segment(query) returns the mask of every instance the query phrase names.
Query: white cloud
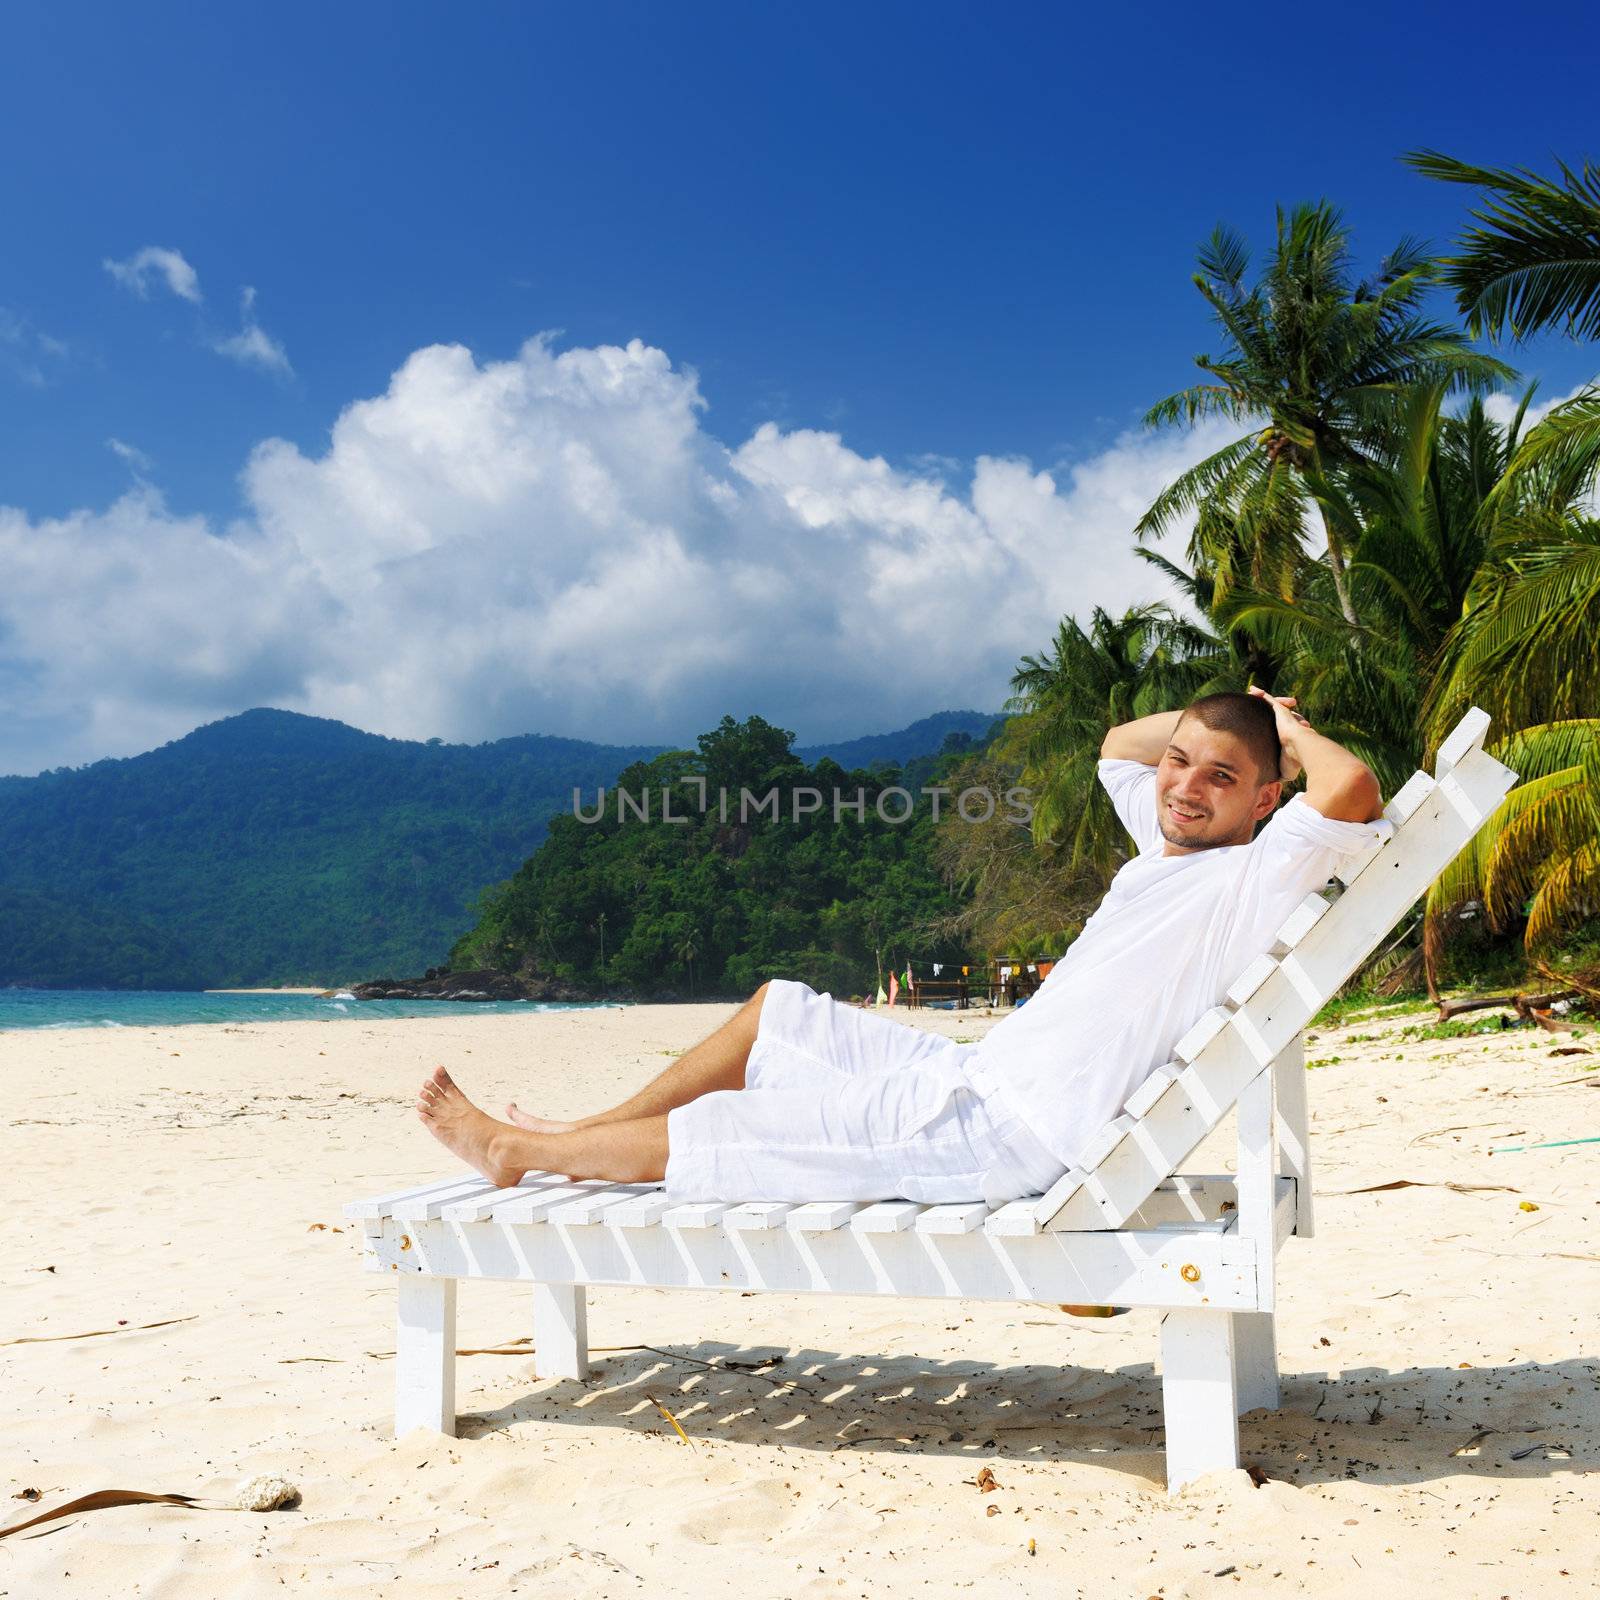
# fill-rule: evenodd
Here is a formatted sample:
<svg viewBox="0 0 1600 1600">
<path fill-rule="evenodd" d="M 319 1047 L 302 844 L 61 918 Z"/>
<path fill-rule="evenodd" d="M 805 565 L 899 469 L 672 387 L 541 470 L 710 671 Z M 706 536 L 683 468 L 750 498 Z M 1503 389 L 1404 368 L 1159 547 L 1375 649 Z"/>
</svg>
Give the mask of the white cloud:
<svg viewBox="0 0 1600 1600">
<path fill-rule="evenodd" d="M 1510 392 L 1495 392 L 1485 397 L 1484 408 L 1487 418 L 1502 428 L 1508 428 L 1514 420 L 1525 386 Z M 1580 384 L 1566 394 L 1541 401 L 1536 399 L 1529 407 L 1521 425 L 1521 436 L 1525 437 L 1528 431 L 1558 406 L 1589 389 L 1592 385 Z"/>
<path fill-rule="evenodd" d="M 173 513 L 145 483 L 106 508 L 53 519 L 0 511 L 0 773 L 132 752 L 256 703 L 326 714 L 388 735 L 479 740 L 532 730 L 608 741 L 687 742 L 723 716 L 758 713 L 812 741 L 898 726 L 945 705 L 999 708 L 1020 655 L 1047 647 L 1061 616 L 1161 595 L 1159 574 L 1132 555 L 1130 527 L 1164 483 L 1227 435 L 1128 435 L 1102 454 L 1053 476 L 1015 458 L 979 457 L 966 490 L 855 452 L 835 433 L 764 425 L 733 449 L 705 431 L 696 375 L 643 343 L 556 351 L 541 337 L 510 359 L 481 365 L 459 345 L 415 351 L 380 395 L 347 406 L 320 456 L 275 439 L 256 447 L 242 476 L 248 514 L 226 529 Z"/>
<path fill-rule="evenodd" d="M 137 474 L 146 474 L 153 468 L 153 461 L 146 453 L 114 436 L 105 441 L 107 448 L 120 458 Z"/>
<path fill-rule="evenodd" d="M 0 369 L 31 388 L 46 388 L 52 383 L 53 364 L 68 361 L 71 352 L 65 343 L 47 334 L 28 318 L 4 306 L 0 306 Z"/>
<path fill-rule="evenodd" d="M 282 344 L 264 331 L 256 321 L 254 311 L 256 289 L 246 286 L 241 293 L 241 330 L 236 334 L 215 340 L 210 347 L 216 352 L 236 361 L 287 377 L 292 375 L 292 368 Z"/>
<path fill-rule="evenodd" d="M 111 276 L 141 299 L 148 298 L 152 281 L 161 280 L 173 295 L 197 305 L 201 303 L 202 297 L 196 272 L 179 251 L 167 247 L 147 246 L 124 260 L 104 259 L 102 265 Z"/>
</svg>

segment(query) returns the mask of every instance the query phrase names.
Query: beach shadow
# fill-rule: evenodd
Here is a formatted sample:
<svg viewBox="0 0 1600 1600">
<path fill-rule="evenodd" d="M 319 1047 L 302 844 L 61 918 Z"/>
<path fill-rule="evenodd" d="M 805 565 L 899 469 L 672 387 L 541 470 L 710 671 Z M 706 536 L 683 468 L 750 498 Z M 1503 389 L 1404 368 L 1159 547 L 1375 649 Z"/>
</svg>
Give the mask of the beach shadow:
<svg viewBox="0 0 1600 1600">
<path fill-rule="evenodd" d="M 459 1435 L 473 1437 L 532 1424 L 672 1432 L 664 1407 L 691 1438 L 786 1446 L 824 1453 L 940 1454 L 970 1458 L 977 1467 L 994 1460 L 1098 1464 L 1161 1489 L 1165 1481 L 1161 1380 L 1153 1361 L 1108 1368 L 1028 1364 L 1007 1366 L 710 1341 L 596 1355 L 589 1380 L 535 1380 L 527 1392 L 498 1408 L 461 1415 Z M 1470 1367 L 1353 1368 L 1337 1373 L 1283 1370 L 1279 1411 L 1253 1410 L 1240 1418 L 1240 1462 L 1271 1478 L 1301 1485 L 1350 1478 L 1373 1484 L 1420 1484 L 1462 1473 L 1499 1480 L 1589 1472 L 1600 1464 L 1600 1364 L 1575 1358 L 1559 1362 Z"/>
</svg>

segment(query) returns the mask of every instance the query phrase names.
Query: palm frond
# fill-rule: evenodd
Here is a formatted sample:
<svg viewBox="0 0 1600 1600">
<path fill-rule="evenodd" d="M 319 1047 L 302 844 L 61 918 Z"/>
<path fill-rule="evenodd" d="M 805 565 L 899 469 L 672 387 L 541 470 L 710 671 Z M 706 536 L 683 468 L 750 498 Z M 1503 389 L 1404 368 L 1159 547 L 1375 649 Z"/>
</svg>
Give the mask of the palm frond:
<svg viewBox="0 0 1600 1600">
<path fill-rule="evenodd" d="M 1477 167 L 1431 150 L 1418 150 L 1403 158 L 1417 170 L 1438 180 L 1477 186 L 1490 197 L 1471 214 L 1479 225 L 1465 230 L 1459 254 L 1443 261 L 1443 279 L 1453 290 L 1473 336 L 1510 334 L 1519 339 L 1543 329 L 1561 327 L 1577 339 L 1600 338 L 1600 172 L 1585 161 L 1581 173 L 1559 162 L 1560 182 L 1553 182 L 1525 168 L 1499 169 Z"/>
<path fill-rule="evenodd" d="M 1600 841 L 1592 838 L 1569 855 L 1553 863 L 1530 909 L 1524 941 L 1530 950 L 1551 944 L 1575 925 L 1593 916 L 1600 905 Z"/>
</svg>

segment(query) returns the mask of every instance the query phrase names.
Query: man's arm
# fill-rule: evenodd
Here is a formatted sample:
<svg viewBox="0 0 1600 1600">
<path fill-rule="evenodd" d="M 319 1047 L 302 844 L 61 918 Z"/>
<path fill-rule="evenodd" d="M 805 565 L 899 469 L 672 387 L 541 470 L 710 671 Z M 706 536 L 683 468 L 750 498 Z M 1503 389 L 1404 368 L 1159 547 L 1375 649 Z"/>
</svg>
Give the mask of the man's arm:
<svg viewBox="0 0 1600 1600">
<path fill-rule="evenodd" d="M 1273 705 L 1282 752 L 1282 778 L 1288 782 L 1303 769 L 1306 776 L 1306 801 L 1330 821 L 1375 822 L 1382 814 L 1382 798 L 1378 779 L 1367 765 L 1336 742 L 1314 731 L 1300 715 L 1291 710 L 1296 698 L 1272 696 L 1254 685 L 1248 691 L 1268 700 Z"/>
<path fill-rule="evenodd" d="M 1183 714 L 1180 710 L 1152 714 L 1112 728 L 1103 740 L 1099 755 L 1104 759 L 1126 760 L 1154 766 L 1159 763 Z"/>
</svg>

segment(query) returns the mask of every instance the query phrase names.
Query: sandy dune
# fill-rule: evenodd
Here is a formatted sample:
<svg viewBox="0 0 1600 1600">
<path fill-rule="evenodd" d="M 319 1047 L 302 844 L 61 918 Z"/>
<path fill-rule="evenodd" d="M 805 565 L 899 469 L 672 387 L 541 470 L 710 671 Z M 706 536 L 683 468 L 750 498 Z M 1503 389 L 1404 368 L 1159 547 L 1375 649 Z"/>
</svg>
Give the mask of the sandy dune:
<svg viewBox="0 0 1600 1600">
<path fill-rule="evenodd" d="M 1600 1035 L 1573 1042 L 1523 1031 L 1438 1042 L 1399 1036 L 1416 1015 L 1324 1033 L 1311 1044 L 1317 1238 L 1285 1247 L 1280 1294 L 1284 1410 L 1241 1421 L 1246 1470 L 1211 1476 L 1169 1502 L 1163 1491 L 1155 1312 L 1089 1322 L 1033 1307 L 603 1290 L 591 1294 L 592 1380 L 534 1381 L 524 1354 L 461 1360 L 462 1437 L 389 1439 L 393 1287 L 362 1270 L 341 1202 L 455 1170 L 409 1111 L 416 1082 L 440 1060 L 482 1101 L 570 1115 L 622 1095 L 729 1014 L 729 1006 L 641 1007 L 600 1012 L 139 1030 L 0 1034 L 6 1087 L 1 1341 L 0 1360 L 0 1524 L 103 1487 L 225 1496 L 257 1472 L 281 1472 L 302 1488 L 300 1509 L 266 1514 L 138 1506 L 99 1511 L 0 1543 L 0 1596 L 237 1597 L 265 1595 L 484 1596 L 1010 1594 L 1178 1597 L 1246 1591 L 1363 1596 L 1393 1582 L 1450 1597 L 1595 1593 L 1600 1401 L 1597 1145 L 1488 1156 L 1491 1146 L 1600 1132 Z M 527 1334 L 525 1297 L 515 1285 L 474 1284 L 461 1291 L 461 1344 L 497 1346 Z M 977 1038 L 986 1020 L 935 1012 L 909 1022 Z M 1187 1165 L 1198 1171 L 1232 1167 L 1227 1129 Z M 673 1411 L 695 1443 L 681 1443 L 654 1402 Z M 1000 1487 L 984 1495 L 972 1481 L 988 1465 Z M 1422 1186 L 1354 1194 L 1400 1178 Z"/>
</svg>

